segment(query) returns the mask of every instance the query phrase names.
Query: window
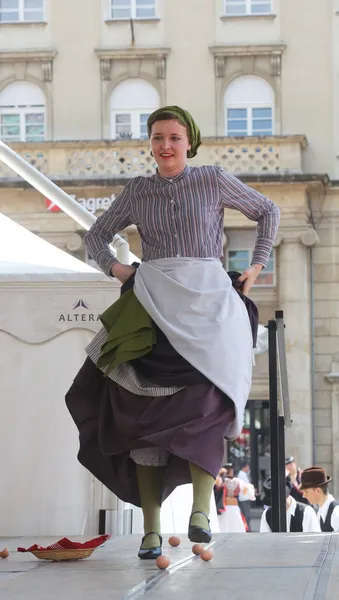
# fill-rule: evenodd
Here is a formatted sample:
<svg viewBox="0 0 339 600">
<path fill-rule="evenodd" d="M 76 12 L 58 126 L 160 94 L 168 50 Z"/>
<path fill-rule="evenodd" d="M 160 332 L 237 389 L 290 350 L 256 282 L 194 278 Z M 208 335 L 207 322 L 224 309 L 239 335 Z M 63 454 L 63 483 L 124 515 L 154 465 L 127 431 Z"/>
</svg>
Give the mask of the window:
<svg viewBox="0 0 339 600">
<path fill-rule="evenodd" d="M 0 94 L 0 139 L 6 142 L 36 142 L 45 140 L 45 98 L 42 90 L 33 84 L 25 82 L 16 82 L 7 86 Z"/>
<path fill-rule="evenodd" d="M 252 252 L 248 249 L 240 250 L 233 250 L 229 249 L 227 252 L 227 271 L 234 271 L 243 272 L 250 265 L 251 257 Z M 255 286 L 275 286 L 275 259 L 274 250 L 273 250 L 270 257 L 267 267 L 260 273 L 255 283 Z"/>
<path fill-rule="evenodd" d="M 110 11 L 111 19 L 117 19 L 117 20 L 134 18 L 132 19 L 151 19 L 156 17 L 156 0 L 110 0 Z"/>
<path fill-rule="evenodd" d="M 0 0 L 0 23 L 30 22 L 38 22 L 43 21 L 44 16 L 43 5 L 44 0 Z"/>
<path fill-rule="evenodd" d="M 272 0 L 225 0 L 225 12 L 226 16 L 258 15 L 272 14 Z"/>
<path fill-rule="evenodd" d="M 150 114 L 160 106 L 160 99 L 157 90 L 150 84 L 146 81 L 141 79 L 128 79 L 120 84 L 113 90 L 111 98 L 111 134 L 113 139 L 147 139 L 147 120 Z"/>
<path fill-rule="evenodd" d="M 259 77 L 251 76 L 244 76 L 236 79 L 227 87 L 225 98 L 225 131 L 226 135 L 234 137 L 239 136 L 262 136 L 273 135 L 273 115 L 274 97 L 273 90 L 267 82 Z"/>
</svg>

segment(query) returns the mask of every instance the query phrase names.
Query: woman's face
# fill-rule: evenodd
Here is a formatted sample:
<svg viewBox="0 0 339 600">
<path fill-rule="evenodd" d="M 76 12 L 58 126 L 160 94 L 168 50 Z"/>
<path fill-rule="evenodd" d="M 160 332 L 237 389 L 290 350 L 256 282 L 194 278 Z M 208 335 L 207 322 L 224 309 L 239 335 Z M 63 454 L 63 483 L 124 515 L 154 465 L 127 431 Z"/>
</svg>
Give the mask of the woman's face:
<svg viewBox="0 0 339 600">
<path fill-rule="evenodd" d="M 150 142 L 153 154 L 158 166 L 160 174 L 167 176 L 179 174 L 185 168 L 187 161 L 187 152 L 191 147 L 188 138 L 186 127 L 180 123 L 176 119 L 170 120 L 156 121 L 152 127 Z"/>
</svg>

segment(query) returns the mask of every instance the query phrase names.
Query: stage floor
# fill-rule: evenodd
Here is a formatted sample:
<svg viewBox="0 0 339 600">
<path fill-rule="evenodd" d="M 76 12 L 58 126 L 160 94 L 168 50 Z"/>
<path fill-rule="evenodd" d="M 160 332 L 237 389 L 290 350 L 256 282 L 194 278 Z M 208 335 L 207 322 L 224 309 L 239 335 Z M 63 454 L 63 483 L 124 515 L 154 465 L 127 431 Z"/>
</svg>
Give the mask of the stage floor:
<svg viewBox="0 0 339 600">
<path fill-rule="evenodd" d="M 181 546 L 172 549 L 168 544 L 168 536 L 164 537 L 163 553 L 171 558 L 171 564 L 167 571 L 161 571 L 156 568 L 154 561 L 140 561 L 136 556 L 141 536 L 116 537 L 110 540 L 85 560 L 53 563 L 36 559 L 32 554 L 16 553 L 17 546 L 28 547 L 35 542 L 45 546 L 58 540 L 55 538 L 0 538 L 0 549 L 8 547 L 10 551 L 9 559 L 0 560 L 0 598 L 4 600 L 107 600 L 133 600 L 140 598 L 147 600 L 215 600 L 225 598 L 236 600 L 287 600 L 337 600 L 339 596 L 339 534 L 216 534 L 211 545 L 213 560 L 205 562 L 191 554 L 191 545 L 183 534 Z M 72 537 L 72 540 L 85 541 L 84 538 Z"/>
</svg>

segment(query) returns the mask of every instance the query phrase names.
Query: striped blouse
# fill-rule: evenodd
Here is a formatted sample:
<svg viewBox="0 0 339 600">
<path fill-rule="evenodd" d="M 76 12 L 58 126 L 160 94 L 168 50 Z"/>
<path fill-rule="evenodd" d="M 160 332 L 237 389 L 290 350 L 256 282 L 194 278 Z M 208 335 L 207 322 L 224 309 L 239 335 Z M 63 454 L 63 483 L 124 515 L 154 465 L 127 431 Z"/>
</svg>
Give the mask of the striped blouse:
<svg viewBox="0 0 339 600">
<path fill-rule="evenodd" d="M 155 259 L 172 257 L 221 258 L 223 254 L 224 207 L 238 210 L 251 220 L 257 222 L 257 237 L 251 264 L 267 265 L 279 223 L 280 214 L 277 206 L 260 193 L 242 183 L 239 179 L 224 171 L 221 167 L 211 166 L 194 167 L 186 166 L 182 172 L 173 178 L 161 176 L 158 172 L 150 177 L 139 176 L 130 181 L 105 213 L 101 215 L 85 235 L 85 244 L 89 254 L 106 274 L 110 275 L 111 268 L 117 261 L 109 246 L 115 234 L 132 224 L 136 225 L 141 239 L 143 260 L 147 261 Z"/>
</svg>

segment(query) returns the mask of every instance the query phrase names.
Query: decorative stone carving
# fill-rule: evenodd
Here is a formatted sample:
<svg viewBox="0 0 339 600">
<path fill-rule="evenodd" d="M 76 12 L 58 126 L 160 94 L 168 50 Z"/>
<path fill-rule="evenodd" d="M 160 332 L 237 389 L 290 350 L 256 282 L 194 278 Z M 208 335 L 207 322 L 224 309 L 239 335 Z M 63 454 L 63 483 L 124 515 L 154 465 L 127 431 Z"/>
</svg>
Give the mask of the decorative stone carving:
<svg viewBox="0 0 339 600">
<path fill-rule="evenodd" d="M 129 47 L 131 48 L 111 49 L 103 50 L 99 49 L 95 51 L 100 61 L 100 71 L 102 80 L 107 80 L 111 79 L 111 70 L 113 61 L 118 61 L 120 60 L 133 62 L 138 73 L 141 69 L 141 64 L 143 70 L 147 71 L 144 66 L 144 62 L 148 61 L 153 61 L 153 68 L 155 71 L 155 76 L 159 79 L 166 79 L 166 60 L 170 50 L 169 48 L 145 48 Z"/>
<path fill-rule="evenodd" d="M 112 61 L 109 59 L 100 58 L 100 74 L 101 80 L 106 81 L 111 80 L 111 73 Z"/>
<path fill-rule="evenodd" d="M 319 241 L 319 236 L 315 229 L 311 228 L 307 229 L 300 234 L 299 239 L 302 244 L 308 247 L 312 247 L 316 245 Z"/>
<path fill-rule="evenodd" d="M 49 171 L 48 160 L 48 151 L 41 149 L 36 149 L 34 146 L 30 148 L 28 143 L 24 150 L 20 149 L 16 149 L 16 150 L 20 156 L 39 171 L 42 173 L 47 175 Z M 8 167 L 4 163 L 0 161 L 0 180 L 8 178 L 18 178 L 17 174 L 15 173 Z"/>
<path fill-rule="evenodd" d="M 144 145 L 135 145 L 122 142 L 121 145 L 115 145 L 110 148 L 101 148 L 70 150 L 68 154 L 67 167 L 67 176 L 78 177 L 132 177 L 139 175 L 150 175 L 154 174 L 156 167 L 154 159 L 150 156 L 148 146 Z"/>
<path fill-rule="evenodd" d="M 215 57 L 215 65 L 217 77 L 225 77 L 225 61 L 234 58 L 239 59 L 245 64 L 249 59 L 250 63 L 250 69 L 255 67 L 253 61 L 257 58 L 267 57 L 271 64 L 270 69 L 272 75 L 280 75 L 281 67 L 281 56 L 285 48 L 285 44 L 278 44 L 252 45 L 241 45 L 243 46 L 232 45 L 214 46 L 209 48 L 211 52 Z"/>
<path fill-rule="evenodd" d="M 0 65 L 6 63 L 11 64 L 15 71 L 16 78 L 20 80 L 24 78 L 29 64 L 33 63 L 41 65 L 41 79 L 45 82 L 51 82 L 53 78 L 53 61 L 57 53 L 55 50 L 32 50 L 28 49 L 26 50 L 10 50 L 0 51 Z"/>
<path fill-rule="evenodd" d="M 224 56 L 215 56 L 215 71 L 216 77 L 222 78 L 225 77 L 225 72 L 226 60 Z"/>
<path fill-rule="evenodd" d="M 165 79 L 166 77 L 166 57 L 164 56 L 159 56 L 156 63 L 156 68 L 157 78 L 160 79 Z"/>
<path fill-rule="evenodd" d="M 50 58 L 46 60 L 42 60 L 41 65 L 43 76 L 43 80 L 46 82 L 51 82 L 53 78 L 53 62 Z"/>
<path fill-rule="evenodd" d="M 235 174 L 246 173 L 257 173 L 261 172 L 272 173 L 277 173 L 280 169 L 280 158 L 279 147 L 272 139 L 272 143 L 263 142 L 256 139 L 247 138 L 244 143 L 240 142 L 231 143 L 220 146 L 211 147 L 210 156 L 211 164 L 224 167 L 228 171 Z"/>
<path fill-rule="evenodd" d="M 281 72 L 281 54 L 272 53 L 271 58 L 271 75 L 274 76 L 280 76 Z"/>
</svg>

